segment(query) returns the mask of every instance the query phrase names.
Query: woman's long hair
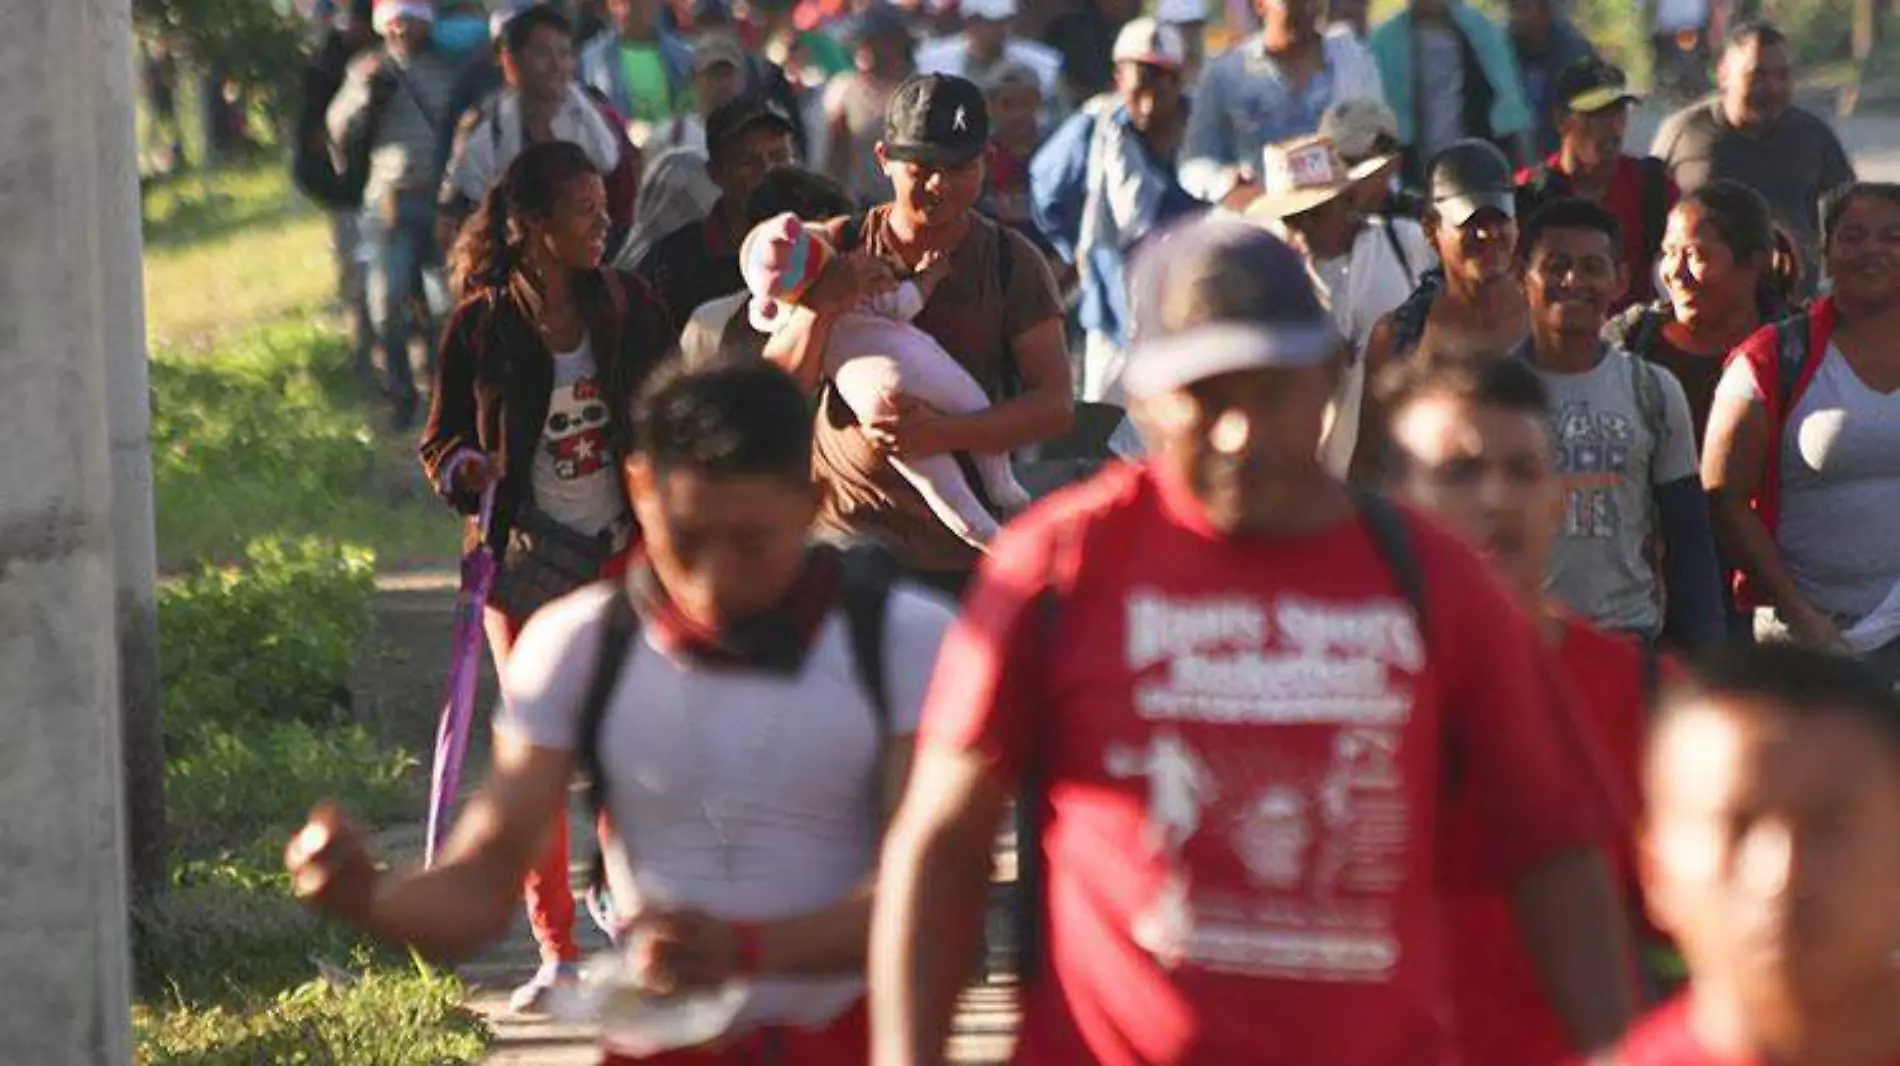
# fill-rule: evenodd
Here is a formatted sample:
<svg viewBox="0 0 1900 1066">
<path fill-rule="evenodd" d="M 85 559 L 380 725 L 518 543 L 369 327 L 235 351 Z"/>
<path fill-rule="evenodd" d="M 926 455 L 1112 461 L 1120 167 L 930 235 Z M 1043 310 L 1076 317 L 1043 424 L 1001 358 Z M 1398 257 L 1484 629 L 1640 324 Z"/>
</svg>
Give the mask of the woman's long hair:
<svg viewBox="0 0 1900 1066">
<path fill-rule="evenodd" d="M 1762 322 L 1774 321 L 1784 316 L 1803 269 L 1791 238 L 1775 224 L 1770 207 L 1758 191 L 1733 180 L 1717 180 L 1683 194 L 1676 209 L 1696 208 L 1737 262 L 1755 262 L 1761 270 L 1756 296 Z"/>
<path fill-rule="evenodd" d="M 464 300 L 500 296 L 515 288 L 526 259 L 527 220 L 545 220 L 575 180 L 600 173 L 582 148 L 567 141 L 552 141 L 526 147 L 514 160 L 461 229 L 450 257 L 451 282 Z"/>
</svg>

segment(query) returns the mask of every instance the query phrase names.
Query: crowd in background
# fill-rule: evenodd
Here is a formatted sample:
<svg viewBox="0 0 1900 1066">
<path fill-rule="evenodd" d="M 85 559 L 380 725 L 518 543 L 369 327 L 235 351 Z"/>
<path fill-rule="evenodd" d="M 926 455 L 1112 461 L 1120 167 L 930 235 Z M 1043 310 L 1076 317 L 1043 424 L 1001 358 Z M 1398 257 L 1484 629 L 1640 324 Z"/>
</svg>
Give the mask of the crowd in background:
<svg viewBox="0 0 1900 1066">
<path fill-rule="evenodd" d="M 1900 187 L 1861 182 L 1830 123 L 1797 105 L 1789 42 L 1765 21 L 1724 27 L 1710 92 L 1673 112 L 1645 151 L 1626 142 L 1642 94 L 1547 0 L 1512 0 L 1504 23 L 1459 0 L 1413 0 L 1375 26 L 1361 4 L 1274 0 L 1215 13 L 1196 1 L 982 0 L 927 6 L 795 0 L 466 5 L 384 0 L 327 11 L 298 143 L 300 183 L 333 209 L 340 282 L 359 319 L 360 364 L 406 428 L 422 411 L 410 343 L 419 334 L 429 362 L 424 470 L 502 567 L 489 608 L 490 645 L 504 680 L 494 781 L 442 867 L 379 878 L 338 812 L 320 810 L 289 856 L 306 896 L 383 936 L 450 952 L 482 940 L 524 889 L 545 966 L 514 1000 L 528 1011 L 577 978 L 564 791 L 577 770 L 591 782 L 606 871 L 586 902 L 628 944 L 649 993 L 751 985 L 720 1038 L 674 1055 L 613 1051 L 612 1062 L 938 1062 L 979 931 L 995 828 L 1015 798 L 1027 913 L 1015 931 L 1025 1062 L 1555 1062 L 1629 1038 L 1631 1061 L 1878 1065 L 1900 1052 L 1889 1018 L 1900 870 L 1878 834 L 1899 824 L 1900 540 Z M 1680 949 L 1711 990 L 1631 1030 L 1656 983 L 1647 949 Z M 1714 6 L 1666 2 L 1644 11 L 1658 40 L 1719 22 Z M 1097 475 L 1033 507 L 1037 478 L 1074 456 Z M 1797 726 L 1854 772 L 1835 780 L 1789 736 Z M 1680 657 L 1733 645 L 1732 652 L 1685 681 Z"/>
</svg>

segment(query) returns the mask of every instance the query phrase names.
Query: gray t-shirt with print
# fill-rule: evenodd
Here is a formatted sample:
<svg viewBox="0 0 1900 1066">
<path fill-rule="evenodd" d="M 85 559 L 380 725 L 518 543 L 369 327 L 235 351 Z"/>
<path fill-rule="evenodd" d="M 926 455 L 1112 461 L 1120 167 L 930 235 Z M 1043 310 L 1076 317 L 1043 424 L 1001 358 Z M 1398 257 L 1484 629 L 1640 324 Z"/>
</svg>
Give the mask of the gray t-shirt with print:
<svg viewBox="0 0 1900 1066">
<path fill-rule="evenodd" d="M 1606 349 L 1604 357 L 1588 373 L 1557 373 L 1533 366 L 1551 396 L 1550 421 L 1564 495 L 1563 523 L 1547 574 L 1547 590 L 1573 611 L 1606 628 L 1654 634 L 1660 631 L 1663 613 L 1660 581 L 1652 561 L 1652 542 L 1657 532 L 1652 488 L 1698 474 L 1690 410 L 1682 386 L 1672 374 L 1617 349 Z"/>
</svg>

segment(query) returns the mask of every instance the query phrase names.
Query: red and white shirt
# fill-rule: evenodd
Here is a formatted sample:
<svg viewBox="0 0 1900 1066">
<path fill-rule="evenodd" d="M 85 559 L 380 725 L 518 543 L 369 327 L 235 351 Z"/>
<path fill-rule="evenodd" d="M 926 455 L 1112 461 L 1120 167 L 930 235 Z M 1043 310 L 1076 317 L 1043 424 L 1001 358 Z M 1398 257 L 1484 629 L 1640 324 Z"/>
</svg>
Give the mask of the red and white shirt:
<svg viewBox="0 0 1900 1066">
<path fill-rule="evenodd" d="M 1010 777 L 1035 763 L 1042 770 L 1049 958 L 1026 995 L 1018 1060 L 1027 1063 L 1253 1063 L 1292 1066 L 1445 1064 L 1458 1058 L 1436 861 L 1446 797 L 1455 786 L 1480 799 L 1495 869 L 1508 877 L 1559 851 L 1602 839 L 1612 806 L 1594 775 L 1573 756 L 1583 740 L 1565 712 L 1534 629 L 1484 563 L 1449 533 L 1414 513 L 1406 516 L 1427 586 L 1428 641 L 1369 533 L 1356 521 L 1304 536 L 1246 540 L 1211 531 L 1185 489 L 1141 468 L 1116 468 L 1041 505 L 998 537 L 947 640 L 925 707 L 920 742 L 982 754 Z M 1053 613 L 1038 606 L 1040 591 L 1054 584 L 1061 600 Z"/>
</svg>

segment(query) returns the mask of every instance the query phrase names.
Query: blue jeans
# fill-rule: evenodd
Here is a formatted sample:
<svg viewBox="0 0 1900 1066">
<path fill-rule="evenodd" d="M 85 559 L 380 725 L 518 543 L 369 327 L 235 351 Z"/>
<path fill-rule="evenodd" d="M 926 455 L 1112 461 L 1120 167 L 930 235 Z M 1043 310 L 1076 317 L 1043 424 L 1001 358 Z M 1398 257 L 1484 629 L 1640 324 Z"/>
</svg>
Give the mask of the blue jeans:
<svg viewBox="0 0 1900 1066">
<path fill-rule="evenodd" d="M 418 395 L 409 356 L 411 329 L 410 297 L 420 289 L 428 305 L 425 341 L 433 349 L 436 318 L 446 310 L 448 301 L 441 254 L 434 241 L 435 206 L 433 193 L 417 191 L 396 194 L 393 220 L 385 208 L 386 198 L 379 197 L 366 201 L 361 218 L 361 252 L 367 273 L 367 299 L 370 321 L 387 366 L 386 392 L 399 409 L 413 408 Z"/>
</svg>

